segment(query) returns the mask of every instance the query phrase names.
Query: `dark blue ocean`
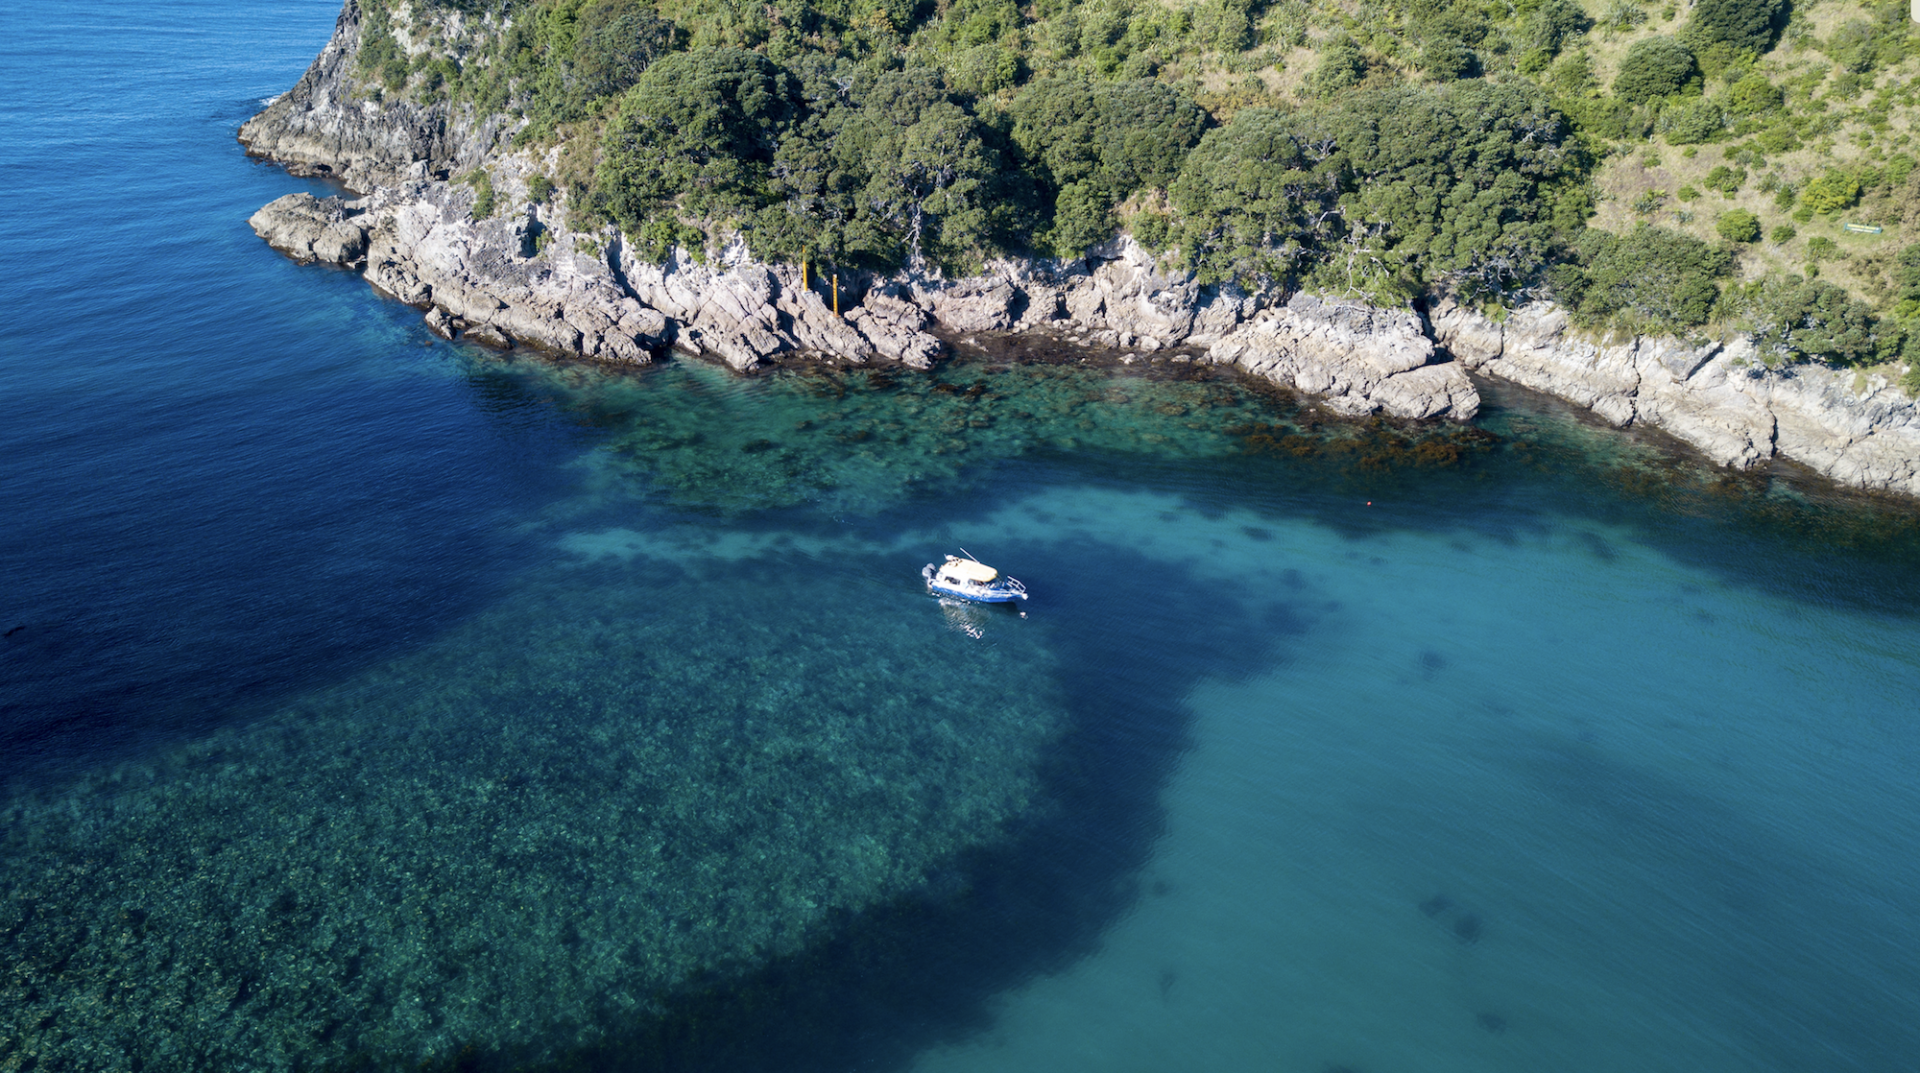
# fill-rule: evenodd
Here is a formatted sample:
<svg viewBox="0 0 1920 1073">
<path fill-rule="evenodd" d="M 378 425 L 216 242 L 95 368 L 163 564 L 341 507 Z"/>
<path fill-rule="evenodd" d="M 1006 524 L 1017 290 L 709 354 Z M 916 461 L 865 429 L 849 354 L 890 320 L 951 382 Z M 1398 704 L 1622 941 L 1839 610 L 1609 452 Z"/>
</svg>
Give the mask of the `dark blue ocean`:
<svg viewBox="0 0 1920 1073">
<path fill-rule="evenodd" d="M 1920 507 L 1837 491 L 1791 471 L 1729 476 L 1654 438 L 1599 431 L 1548 401 L 1492 388 L 1482 429 L 1421 430 L 1330 421 L 1286 396 L 1180 367 L 963 357 L 935 375 L 795 369 L 743 379 L 690 360 L 622 373 L 446 345 L 352 274 L 288 262 L 247 229 L 256 207 L 310 184 L 243 156 L 236 127 L 296 79 L 332 31 L 334 2 L 24 3 L 0 10 L 0 272 L 0 1070 L 311 1068 L 1044 1071 L 1899 1071 L 1920 1062 Z M 923 592 L 920 565 L 963 547 L 1024 579 L 1034 596 L 1021 611 L 944 606 Z"/>
</svg>

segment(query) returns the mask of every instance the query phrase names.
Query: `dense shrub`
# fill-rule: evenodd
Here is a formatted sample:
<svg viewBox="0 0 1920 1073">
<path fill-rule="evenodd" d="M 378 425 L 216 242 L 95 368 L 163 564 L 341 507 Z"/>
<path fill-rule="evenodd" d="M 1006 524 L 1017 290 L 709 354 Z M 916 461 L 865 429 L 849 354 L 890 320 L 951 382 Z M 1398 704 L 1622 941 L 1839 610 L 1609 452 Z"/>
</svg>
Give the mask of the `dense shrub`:
<svg viewBox="0 0 1920 1073">
<path fill-rule="evenodd" d="M 1306 90 L 1311 96 L 1322 99 L 1330 99 L 1358 85 L 1365 76 L 1367 68 L 1364 57 L 1358 46 L 1349 36 L 1341 35 L 1331 40 L 1321 49 L 1316 67 L 1306 80 Z"/>
<path fill-rule="evenodd" d="M 1726 107 L 1735 114 L 1750 114 L 1767 112 L 1779 108 L 1783 101 L 1783 92 L 1763 75 L 1756 72 L 1742 78 L 1731 86 L 1726 96 Z"/>
<path fill-rule="evenodd" d="M 1578 260 L 1555 269 L 1554 284 L 1562 299 L 1590 323 L 1615 323 L 1634 328 L 1671 332 L 1687 331 L 1705 324 L 1713 314 L 1719 296 L 1718 281 L 1731 271 L 1730 255 L 1694 238 L 1662 228 L 1644 224 L 1619 237 L 1596 229 L 1583 234 L 1578 243 Z"/>
<path fill-rule="evenodd" d="M 1623 59 L 1613 86 L 1614 95 L 1622 99 L 1637 104 L 1656 97 L 1672 96 L 1697 85 L 1699 76 L 1693 53 L 1679 40 L 1668 37 L 1652 37 L 1636 42 Z"/>
<path fill-rule="evenodd" d="M 1882 5 L 1873 21 L 1854 19 L 1840 26 L 1821 44 L 1822 48 L 1843 72 L 1862 75 L 1897 62 L 1904 56 L 1907 33 L 1907 11 L 1905 5 Z"/>
<path fill-rule="evenodd" d="M 1831 171 L 1809 182 L 1799 196 L 1801 205 L 1815 213 L 1829 213 L 1844 210 L 1857 202 L 1861 193 L 1861 184 L 1855 176 L 1845 171 Z"/>
<path fill-rule="evenodd" d="M 1240 277 L 1295 279 L 1309 259 L 1321 252 L 1339 231 L 1334 213 L 1347 186 L 1341 162 L 1325 138 L 1305 137 L 1317 117 L 1285 114 L 1264 108 L 1239 111 L 1228 125 L 1209 132 L 1189 157 L 1170 194 L 1182 217 L 1177 237 L 1190 264 L 1209 282 Z"/>
<path fill-rule="evenodd" d="M 1182 218 L 1177 236 L 1193 265 L 1211 280 L 1242 274 L 1289 278 L 1316 267 L 1322 281 L 1400 294 L 1438 283 L 1493 294 L 1533 276 L 1551 255 L 1557 230 L 1578 225 L 1587 210 L 1574 179 L 1579 169 L 1564 124 L 1536 88 L 1465 81 L 1431 89 L 1403 87 L 1354 95 L 1345 100 L 1292 114 L 1261 110 L 1240 113 L 1229 126 L 1209 133 L 1189 157 L 1171 193 Z"/>
<path fill-rule="evenodd" d="M 581 9 L 577 18 L 577 35 L 572 64 L 578 93 L 585 100 L 618 94 L 634 84 L 649 64 L 673 48 L 678 29 L 641 0 L 593 0 Z"/>
<path fill-rule="evenodd" d="M 1725 197 L 1731 198 L 1737 193 L 1747 179 L 1747 175 L 1744 169 L 1726 165 L 1715 165 L 1703 178 L 1703 183 L 1709 188 L 1719 192 Z"/>
<path fill-rule="evenodd" d="M 1902 248 L 1895 257 L 1893 274 L 1894 298 L 1903 303 L 1920 303 L 1920 242 Z"/>
<path fill-rule="evenodd" d="M 1164 187 L 1174 179 L 1189 150 L 1198 143 L 1209 122 L 1206 112 L 1177 89 L 1148 79 L 1101 83 L 1075 77 L 1038 81 L 1018 96 L 1010 109 L 1011 137 L 1029 171 L 1039 178 L 1053 202 L 1053 222 L 1039 243 L 1062 256 L 1079 256 L 1088 246 L 1111 237 L 1117 224 L 1112 207 L 1140 189 Z"/>
<path fill-rule="evenodd" d="M 815 65 L 804 79 L 805 116 L 778 145 L 771 190 L 776 198 L 751 220 L 746 237 L 760 256 L 798 259 L 807 255 L 885 266 L 928 259 L 945 264 L 969 263 L 990 243 L 997 228 L 996 207 L 1019 203 L 999 190 L 1002 158 L 986 141 L 980 124 L 948 96 L 938 71 L 920 66 L 877 73 Z"/>
<path fill-rule="evenodd" d="M 1730 242 L 1741 243 L 1750 243 L 1758 240 L 1762 230 L 1759 217 L 1750 211 L 1742 209 L 1734 209 L 1720 215 L 1716 223 L 1716 232 L 1723 238 Z"/>
<path fill-rule="evenodd" d="M 1718 103 L 1704 99 L 1692 99 L 1673 104 L 1662 110 L 1656 127 L 1669 143 L 1676 146 L 1694 144 L 1710 141 L 1722 135 L 1726 128 L 1725 117 Z"/>
<path fill-rule="evenodd" d="M 1529 44 L 1550 54 L 1557 54 L 1575 37 L 1586 32 L 1592 24 L 1584 9 L 1573 0 L 1543 0 L 1534 11 L 1528 27 Z"/>
<path fill-rule="evenodd" d="M 1777 21 L 1784 12 L 1784 0 L 1696 0 L 1686 27 L 1686 36 L 1704 46 L 1722 46 L 1735 53 L 1759 54 L 1770 48 L 1779 28 Z"/>
<path fill-rule="evenodd" d="M 1743 288 L 1731 298 L 1760 350 L 1773 357 L 1790 361 L 1811 359 L 1842 366 L 1865 364 L 1890 356 L 1899 343 L 1897 333 L 1882 333 L 1869 308 L 1829 282 L 1791 277 L 1785 280 L 1772 279 Z"/>
<path fill-rule="evenodd" d="M 409 59 L 391 32 L 389 16 L 383 3 L 371 3 L 364 9 L 360 45 L 356 61 L 358 72 L 377 82 L 387 90 L 398 90 L 405 85 L 410 69 Z"/>
<path fill-rule="evenodd" d="M 781 136 L 797 116 L 797 89 L 790 76 L 760 54 L 729 48 L 705 48 L 668 55 L 647 68 L 623 99 L 618 114 L 607 130 L 597 184 L 614 219 L 631 235 L 648 235 L 655 250 L 678 236 L 673 228 L 681 214 L 699 218 L 740 218 L 762 204 L 767 195 L 773 154 Z"/>
</svg>

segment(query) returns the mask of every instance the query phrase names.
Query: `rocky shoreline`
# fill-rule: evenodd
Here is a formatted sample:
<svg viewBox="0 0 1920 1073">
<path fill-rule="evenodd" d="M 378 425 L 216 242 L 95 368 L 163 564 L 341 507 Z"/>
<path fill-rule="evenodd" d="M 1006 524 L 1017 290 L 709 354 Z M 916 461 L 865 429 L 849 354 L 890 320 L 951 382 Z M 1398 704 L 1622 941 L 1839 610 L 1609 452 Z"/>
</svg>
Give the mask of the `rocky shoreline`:
<svg viewBox="0 0 1920 1073">
<path fill-rule="evenodd" d="M 1579 404 L 1614 426 L 1647 425 L 1674 435 L 1718 464 L 1746 470 L 1783 456 L 1848 486 L 1920 496 L 1920 406 L 1887 377 L 1810 365 L 1768 368 L 1744 335 L 1698 344 L 1665 336 L 1591 341 L 1574 331 L 1565 312 L 1545 301 L 1522 307 L 1500 322 L 1444 299 L 1430 310 L 1377 308 L 1340 298 L 1202 285 L 1122 236 L 1078 260 L 1007 259 L 970 278 L 850 273 L 823 280 L 805 268 L 758 263 L 738 246 L 701 259 L 678 250 L 661 265 L 641 262 L 617 233 L 571 227 L 564 205 L 536 198 L 531 179 L 552 162 L 528 150 L 496 150 L 512 132 L 498 117 L 477 118 L 460 108 L 360 99 L 349 75 L 361 34 L 357 0 L 347 0 L 330 42 L 296 86 L 243 126 L 238 137 L 252 154 L 368 192 L 357 199 L 290 194 L 259 210 L 249 222 L 268 243 L 296 258 L 359 270 L 379 291 L 427 311 L 427 325 L 441 336 L 619 363 L 648 363 L 668 350 L 720 360 L 740 371 L 786 355 L 929 368 L 947 349 L 941 337 L 1007 333 L 1044 336 L 1069 345 L 1155 353 L 1179 348 L 1175 359 L 1230 365 L 1311 396 L 1338 415 L 1471 421 L 1481 402 L 1467 371 L 1506 380 Z M 476 219 L 477 193 L 452 177 L 482 167 L 505 212 Z"/>
</svg>

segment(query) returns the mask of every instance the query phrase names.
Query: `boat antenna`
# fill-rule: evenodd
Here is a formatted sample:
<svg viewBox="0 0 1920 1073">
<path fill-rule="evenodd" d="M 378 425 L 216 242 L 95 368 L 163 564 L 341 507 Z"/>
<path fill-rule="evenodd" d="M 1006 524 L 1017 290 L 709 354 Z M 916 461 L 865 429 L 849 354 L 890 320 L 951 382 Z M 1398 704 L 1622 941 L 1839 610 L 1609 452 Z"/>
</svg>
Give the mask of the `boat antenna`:
<svg viewBox="0 0 1920 1073">
<path fill-rule="evenodd" d="M 981 561 L 969 551 L 962 546 L 959 549 L 972 561 L 978 562 Z"/>
</svg>

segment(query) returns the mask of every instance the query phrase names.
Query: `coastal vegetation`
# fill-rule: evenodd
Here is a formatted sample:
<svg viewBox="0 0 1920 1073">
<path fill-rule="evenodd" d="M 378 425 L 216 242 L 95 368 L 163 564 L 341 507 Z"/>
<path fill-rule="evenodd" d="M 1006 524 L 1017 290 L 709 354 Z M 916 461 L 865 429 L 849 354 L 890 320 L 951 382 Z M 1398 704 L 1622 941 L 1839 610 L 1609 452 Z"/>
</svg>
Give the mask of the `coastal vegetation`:
<svg viewBox="0 0 1920 1073">
<path fill-rule="evenodd" d="M 1920 39 L 1900 2 L 1729 0 L 1644 4 L 1634 0 L 1411 0 L 1312 5 L 1296 0 L 793 0 L 754 6 L 703 0 L 365 0 L 357 76 L 366 91 L 512 115 L 516 145 L 562 149 L 549 181 L 575 220 L 616 224 L 643 253 L 711 249 L 739 240 L 763 260 L 876 268 L 930 266 L 960 272 L 1006 252 L 1075 259 L 1124 231 L 1163 258 L 1208 280 L 1315 289 L 1392 303 L 1447 293 L 1496 312 L 1534 297 L 1555 297 L 1593 330 L 1753 331 L 1767 360 L 1910 364 L 1920 351 L 1919 186 L 1912 128 L 1920 106 Z"/>
</svg>

